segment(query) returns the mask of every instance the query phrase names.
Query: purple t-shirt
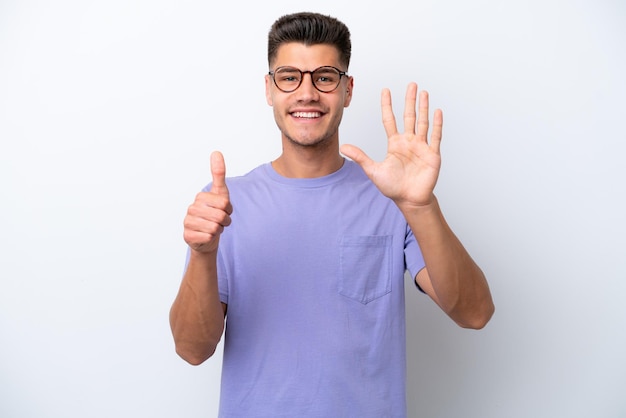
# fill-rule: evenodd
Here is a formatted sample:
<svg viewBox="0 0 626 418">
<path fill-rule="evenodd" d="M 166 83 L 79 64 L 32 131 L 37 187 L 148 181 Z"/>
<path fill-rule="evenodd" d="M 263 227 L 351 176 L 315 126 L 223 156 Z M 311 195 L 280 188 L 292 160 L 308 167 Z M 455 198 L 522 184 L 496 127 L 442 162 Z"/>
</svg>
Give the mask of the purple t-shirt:
<svg viewBox="0 0 626 418">
<path fill-rule="evenodd" d="M 221 236 L 218 260 L 220 299 L 228 305 L 224 346 L 220 408 L 220 417 L 324 417 L 406 417 L 405 386 L 406 368 L 404 274 L 407 268 L 413 278 L 425 265 L 414 236 L 396 205 L 381 194 L 354 162 L 346 161 L 340 170 L 328 176 L 312 179 L 291 179 L 280 176 L 268 163 L 243 176 L 226 179 L 233 207 L 232 223 Z"/>
</svg>

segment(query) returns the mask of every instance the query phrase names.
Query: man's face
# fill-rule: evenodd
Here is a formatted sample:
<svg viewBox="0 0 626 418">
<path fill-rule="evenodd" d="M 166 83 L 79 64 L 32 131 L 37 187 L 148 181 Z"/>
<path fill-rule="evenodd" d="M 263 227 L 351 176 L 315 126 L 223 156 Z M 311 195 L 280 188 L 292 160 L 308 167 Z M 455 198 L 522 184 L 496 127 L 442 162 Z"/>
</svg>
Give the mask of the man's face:
<svg viewBox="0 0 626 418">
<path fill-rule="evenodd" d="M 273 107 L 275 120 L 282 134 L 283 139 L 302 146 L 314 146 L 326 144 L 331 141 L 338 141 L 338 129 L 343 113 L 343 108 L 350 104 L 353 82 L 352 77 L 343 76 L 337 88 L 332 92 L 324 93 L 317 90 L 312 83 L 310 74 L 303 74 L 302 84 L 294 91 L 286 93 L 278 89 L 270 75 L 266 75 L 265 81 L 266 87 L 266 98 L 269 105 Z M 284 66 L 294 67 L 302 71 L 311 71 L 324 66 L 331 66 L 343 71 L 347 70 L 339 63 L 339 52 L 335 47 L 328 45 L 317 45 L 307 46 L 301 43 L 290 43 L 280 46 L 275 60 L 272 65 L 271 70 Z"/>
</svg>

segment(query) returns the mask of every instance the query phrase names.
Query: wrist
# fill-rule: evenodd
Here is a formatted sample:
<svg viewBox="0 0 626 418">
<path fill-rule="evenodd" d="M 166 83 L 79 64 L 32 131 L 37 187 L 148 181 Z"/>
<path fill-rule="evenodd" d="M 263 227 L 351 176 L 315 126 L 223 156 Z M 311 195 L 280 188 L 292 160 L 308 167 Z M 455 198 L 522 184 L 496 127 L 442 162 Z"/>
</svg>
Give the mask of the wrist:
<svg viewBox="0 0 626 418">
<path fill-rule="evenodd" d="M 203 263 L 206 262 L 211 262 L 217 259 L 217 248 L 208 250 L 200 249 L 195 249 L 190 246 L 190 261 L 199 262 Z"/>
<path fill-rule="evenodd" d="M 433 193 L 430 197 L 427 201 L 418 203 L 406 200 L 398 201 L 395 202 L 402 212 L 406 214 L 411 213 L 426 213 L 440 210 L 437 199 Z"/>
</svg>

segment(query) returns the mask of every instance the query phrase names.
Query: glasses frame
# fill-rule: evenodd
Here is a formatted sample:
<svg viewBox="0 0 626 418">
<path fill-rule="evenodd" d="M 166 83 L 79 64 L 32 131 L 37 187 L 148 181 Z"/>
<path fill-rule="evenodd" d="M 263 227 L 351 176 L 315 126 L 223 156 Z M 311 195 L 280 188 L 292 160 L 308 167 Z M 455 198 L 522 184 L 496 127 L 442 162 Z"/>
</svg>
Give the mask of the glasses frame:
<svg viewBox="0 0 626 418">
<path fill-rule="evenodd" d="M 348 75 L 346 71 L 342 71 L 334 66 L 322 66 L 310 71 L 303 71 L 295 67 L 289 66 L 280 66 L 274 70 L 270 70 L 268 73 L 272 78 L 276 87 L 281 91 L 285 93 L 290 93 L 296 91 L 301 85 L 305 74 L 309 74 L 313 86 L 319 91 L 323 93 L 330 93 L 334 91 L 338 88 L 341 83 L 342 77 Z M 333 89 L 326 91 L 320 89 L 315 83 L 313 75 L 316 72 L 325 68 L 333 69 L 338 72 L 339 78 L 337 84 Z M 298 84 L 295 88 L 289 90 L 285 90 L 278 86 L 275 77 L 276 72 L 285 68 L 292 69 L 300 73 L 300 80 Z"/>
</svg>

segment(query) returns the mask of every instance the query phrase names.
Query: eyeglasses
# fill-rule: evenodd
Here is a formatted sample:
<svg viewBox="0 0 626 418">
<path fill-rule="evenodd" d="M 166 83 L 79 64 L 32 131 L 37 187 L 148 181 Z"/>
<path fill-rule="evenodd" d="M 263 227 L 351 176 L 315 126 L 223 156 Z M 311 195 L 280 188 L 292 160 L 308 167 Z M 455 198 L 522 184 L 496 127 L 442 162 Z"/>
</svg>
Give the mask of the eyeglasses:
<svg viewBox="0 0 626 418">
<path fill-rule="evenodd" d="M 272 78 L 277 88 L 283 92 L 288 93 L 292 92 L 299 88 L 303 80 L 304 74 L 310 74 L 313 86 L 320 92 L 329 93 L 333 91 L 339 86 L 342 76 L 345 76 L 347 73 L 331 66 L 323 66 L 311 71 L 302 71 L 294 67 L 282 66 L 268 73 Z"/>
</svg>

